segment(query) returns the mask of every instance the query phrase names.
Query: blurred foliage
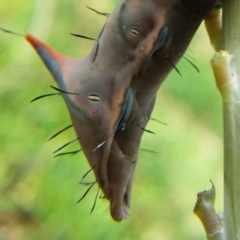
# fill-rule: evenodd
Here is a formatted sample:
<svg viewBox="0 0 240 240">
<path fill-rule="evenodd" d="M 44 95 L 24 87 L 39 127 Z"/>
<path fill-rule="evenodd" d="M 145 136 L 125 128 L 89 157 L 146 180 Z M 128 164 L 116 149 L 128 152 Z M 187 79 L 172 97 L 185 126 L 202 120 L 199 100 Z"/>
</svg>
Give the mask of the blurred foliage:
<svg viewBox="0 0 240 240">
<path fill-rule="evenodd" d="M 147 128 L 156 132 L 156 136 L 145 132 L 141 147 L 159 152 L 155 154 L 141 151 L 134 181 L 132 196 L 131 216 L 120 223 L 114 223 L 109 214 L 109 205 L 105 200 L 98 199 L 96 208 L 90 216 L 90 212 L 97 190 L 96 185 L 81 203 L 75 204 L 86 190 L 86 186 L 79 185 L 78 182 L 89 167 L 85 158 L 81 153 L 71 157 L 53 158 L 52 152 L 63 144 L 75 138 L 73 130 L 69 129 L 52 141 L 46 141 L 50 136 L 70 123 L 68 112 L 62 99 L 56 96 L 43 99 L 30 104 L 30 100 L 39 95 L 52 92 L 49 87 L 53 80 L 38 56 L 24 38 L 0 32 L 0 184 L 0 239 L 9 240 L 50 239 L 63 240 L 88 239 L 119 239 L 123 240 L 134 239 L 144 240 L 161 239 L 204 239 L 205 234 L 199 221 L 192 213 L 197 192 L 210 187 L 209 178 L 213 180 L 217 189 L 216 210 L 222 211 L 222 131 L 221 100 L 214 82 L 209 62 L 213 54 L 204 28 L 201 27 L 188 50 L 187 55 L 196 59 L 196 64 L 201 72 L 197 73 L 191 65 L 184 59 L 177 65 L 183 75 L 182 79 L 176 72 L 172 72 L 159 91 L 157 102 L 152 117 L 167 123 L 166 126 L 155 121 L 149 123 Z M 93 42 L 69 36 L 69 32 L 84 34 L 96 38 L 106 18 L 87 9 L 86 4 L 101 11 L 112 12 L 118 1 L 77 0 L 25 1 L 10 0 L 8 1 L 0 0 L 0 26 L 21 33 L 30 32 L 64 54 L 77 57 L 83 57 L 92 49 Z M 79 149 L 77 142 L 69 146 L 67 150 Z M 93 175 L 89 175 L 89 180 L 93 180 Z"/>
</svg>

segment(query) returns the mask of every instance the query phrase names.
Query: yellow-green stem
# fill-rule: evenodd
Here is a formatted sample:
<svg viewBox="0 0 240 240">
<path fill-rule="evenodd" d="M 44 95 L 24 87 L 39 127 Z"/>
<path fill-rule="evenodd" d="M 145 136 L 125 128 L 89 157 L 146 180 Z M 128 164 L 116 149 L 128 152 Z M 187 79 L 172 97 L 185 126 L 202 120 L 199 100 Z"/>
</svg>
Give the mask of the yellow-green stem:
<svg viewBox="0 0 240 240">
<path fill-rule="evenodd" d="M 229 64 L 229 68 L 232 74 L 229 85 L 226 85 L 221 91 L 223 98 L 224 130 L 224 223 L 226 239 L 231 240 L 236 240 L 240 239 L 240 86 L 239 88 L 240 82 L 240 0 L 223 0 L 223 48 L 233 55 L 233 57 Z"/>
</svg>

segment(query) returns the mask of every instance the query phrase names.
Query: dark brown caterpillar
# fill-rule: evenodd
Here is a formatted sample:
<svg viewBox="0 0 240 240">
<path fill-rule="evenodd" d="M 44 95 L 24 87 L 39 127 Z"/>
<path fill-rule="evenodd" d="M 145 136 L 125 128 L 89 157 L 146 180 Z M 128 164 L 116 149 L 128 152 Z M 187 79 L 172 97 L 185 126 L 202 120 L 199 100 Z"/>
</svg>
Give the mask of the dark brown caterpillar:
<svg viewBox="0 0 240 240">
<path fill-rule="evenodd" d="M 178 72 L 176 65 L 186 50 L 193 36 L 203 19 L 219 2 L 218 0 L 199 1 L 185 0 L 123 0 L 109 16 L 101 32 L 91 53 L 83 59 L 76 59 L 65 56 L 55 51 L 48 46 L 31 35 L 27 33 L 26 38 L 36 50 L 55 79 L 59 86 L 58 90 L 65 99 L 77 137 L 88 160 L 95 174 L 97 182 L 106 198 L 110 201 L 110 211 L 114 220 L 120 221 L 128 216 L 128 209 L 130 205 L 130 199 L 133 176 L 138 156 L 138 150 L 143 132 L 149 120 L 154 106 L 156 94 L 162 82 L 174 67 Z"/>
</svg>

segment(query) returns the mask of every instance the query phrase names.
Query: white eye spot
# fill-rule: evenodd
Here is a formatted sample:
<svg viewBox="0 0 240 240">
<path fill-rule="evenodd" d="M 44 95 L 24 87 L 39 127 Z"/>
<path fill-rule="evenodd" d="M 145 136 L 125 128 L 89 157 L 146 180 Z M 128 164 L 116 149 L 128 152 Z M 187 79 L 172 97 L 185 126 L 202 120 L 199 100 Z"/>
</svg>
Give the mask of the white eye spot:
<svg viewBox="0 0 240 240">
<path fill-rule="evenodd" d="M 138 35 L 141 33 L 136 29 L 132 28 L 131 31 L 133 34 Z"/>
<path fill-rule="evenodd" d="M 98 102 L 96 101 L 100 101 L 100 97 L 98 95 L 94 94 L 90 94 L 89 96 L 88 94 L 88 99 L 91 101 Z"/>
</svg>

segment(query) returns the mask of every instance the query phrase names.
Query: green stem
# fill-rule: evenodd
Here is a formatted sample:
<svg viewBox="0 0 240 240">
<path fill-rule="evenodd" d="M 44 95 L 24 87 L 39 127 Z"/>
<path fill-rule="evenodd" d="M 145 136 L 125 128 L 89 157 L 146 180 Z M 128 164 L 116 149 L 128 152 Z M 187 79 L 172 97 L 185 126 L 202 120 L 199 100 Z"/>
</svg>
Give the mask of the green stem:
<svg viewBox="0 0 240 240">
<path fill-rule="evenodd" d="M 234 84 L 230 89 L 231 91 L 228 97 L 223 100 L 224 118 L 224 219 L 225 225 L 226 239 L 240 239 L 240 97 L 238 84 Z"/>
<path fill-rule="evenodd" d="M 215 77 L 218 88 L 222 96 L 223 102 L 224 128 L 224 227 L 226 235 L 226 239 L 231 240 L 235 240 L 240 239 L 240 206 L 239 202 L 240 196 L 240 176 L 239 172 L 240 168 L 240 91 L 238 79 L 233 73 L 232 64 L 233 56 L 226 51 L 220 51 L 216 53 L 211 62 Z"/>
<path fill-rule="evenodd" d="M 240 13 L 240 0 L 225 0 L 223 3 L 223 42 L 224 48 L 234 56 L 230 62 L 229 67 L 232 75 L 232 79 L 230 79 L 229 85 L 223 87 L 221 91 L 223 98 L 224 129 L 224 222 L 226 239 L 231 240 L 235 240 L 240 239 L 240 86 Z"/>
</svg>

